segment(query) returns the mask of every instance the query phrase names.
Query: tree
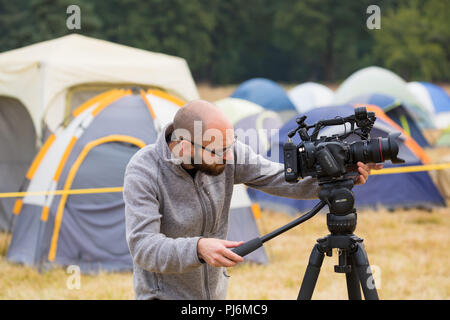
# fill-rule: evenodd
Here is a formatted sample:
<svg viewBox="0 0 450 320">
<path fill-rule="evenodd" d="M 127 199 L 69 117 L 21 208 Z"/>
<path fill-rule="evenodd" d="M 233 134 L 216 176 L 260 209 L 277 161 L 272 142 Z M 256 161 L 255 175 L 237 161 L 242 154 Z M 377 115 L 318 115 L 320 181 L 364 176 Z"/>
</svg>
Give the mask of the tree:
<svg viewBox="0 0 450 320">
<path fill-rule="evenodd" d="M 214 12 L 209 1 L 193 0 L 158 0 L 146 1 L 132 0 L 116 1 L 101 1 L 95 2 L 96 12 L 100 12 L 104 19 L 103 34 L 105 39 L 127 45 L 158 52 L 179 56 L 186 59 L 193 73 L 202 77 L 209 62 L 211 53 L 213 49 L 210 36 L 215 24 Z"/>
<path fill-rule="evenodd" d="M 285 51 L 291 60 L 292 78 L 297 78 L 332 81 L 348 74 L 348 70 L 358 64 L 357 60 L 365 53 L 359 51 L 359 44 L 361 39 L 370 39 L 366 26 L 366 10 L 369 4 L 378 1 L 359 1 L 315 0 L 293 1 L 285 1 L 283 6 L 277 11 L 274 26 L 277 31 L 275 41 L 277 45 Z"/>
<path fill-rule="evenodd" d="M 331 0 L 225 0 L 111 0 L 107 1 L 71 0 L 0 0 L 0 52 L 69 34 L 74 32 L 147 50 L 179 56 L 186 59 L 196 81 L 207 81 L 219 84 L 240 82 L 253 77 L 265 77 L 278 81 L 290 82 L 313 81 L 334 81 L 342 79 L 360 68 L 375 64 L 389 68 L 407 78 L 445 81 L 449 80 L 450 42 L 448 15 L 450 2 L 439 0 L 392 0 L 388 1 L 374 0 L 345 1 Z M 75 4 L 81 8 L 81 30 L 68 30 L 66 26 L 67 6 Z M 381 9 L 381 30 L 370 30 L 366 27 L 367 7 L 376 3 Z"/>
<path fill-rule="evenodd" d="M 375 35 L 376 42 L 374 53 L 383 65 L 409 80 L 416 79 L 431 81 L 448 81 L 450 77 L 450 27 L 448 17 L 450 10 L 450 3 L 446 1 L 433 0 L 421 1 L 416 0 L 401 4 L 397 10 L 393 9 L 389 11 L 382 21 L 382 32 Z"/>
<path fill-rule="evenodd" d="M 67 28 L 66 23 L 68 16 L 66 9 L 75 1 L 69 0 L 34 0 L 30 1 L 24 0 L 14 1 L 0 0 L 0 31 L 1 29 L 0 47 L 3 51 L 58 37 L 75 32 L 96 36 L 101 24 L 101 22 L 93 11 L 93 7 L 87 0 L 77 1 L 77 5 L 81 7 L 81 18 L 82 16 L 81 30 L 72 31 Z"/>
</svg>

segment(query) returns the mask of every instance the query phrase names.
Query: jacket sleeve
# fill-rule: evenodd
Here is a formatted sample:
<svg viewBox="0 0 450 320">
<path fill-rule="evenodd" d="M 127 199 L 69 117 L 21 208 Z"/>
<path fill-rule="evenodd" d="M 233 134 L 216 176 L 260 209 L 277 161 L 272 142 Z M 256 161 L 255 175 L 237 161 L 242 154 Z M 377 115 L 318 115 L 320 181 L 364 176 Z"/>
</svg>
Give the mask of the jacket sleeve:
<svg viewBox="0 0 450 320">
<path fill-rule="evenodd" d="M 197 244 L 200 237 L 175 238 L 175 239 L 167 237 L 160 232 L 161 216 L 159 212 L 159 203 L 156 191 L 156 179 L 153 180 L 144 174 L 141 170 L 129 165 L 126 171 L 123 191 L 125 206 L 126 232 L 126 237 L 128 245 L 134 264 L 139 265 L 143 269 L 151 272 L 164 273 L 181 273 L 189 271 L 201 265 L 197 253 Z"/>
<path fill-rule="evenodd" d="M 234 154 L 235 158 L 235 184 L 243 183 L 248 186 L 273 195 L 296 199 L 318 199 L 319 186 L 316 178 L 307 177 L 296 183 L 289 183 L 284 180 L 284 165 L 280 163 L 270 161 L 260 155 L 255 153 L 248 145 L 238 142 L 237 141 Z"/>
</svg>

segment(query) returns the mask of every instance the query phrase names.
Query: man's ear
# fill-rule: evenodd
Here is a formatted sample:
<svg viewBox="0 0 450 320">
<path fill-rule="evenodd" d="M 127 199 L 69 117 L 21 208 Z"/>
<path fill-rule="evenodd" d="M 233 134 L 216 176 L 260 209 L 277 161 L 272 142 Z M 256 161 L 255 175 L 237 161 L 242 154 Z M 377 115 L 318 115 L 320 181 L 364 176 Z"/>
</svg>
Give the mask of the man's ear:
<svg viewBox="0 0 450 320">
<path fill-rule="evenodd" d="M 182 144 L 180 143 L 176 143 L 172 149 L 171 148 L 171 152 L 178 158 L 181 158 L 183 153 L 182 148 Z"/>
<path fill-rule="evenodd" d="M 192 153 L 192 144 L 189 142 L 185 140 L 181 140 L 180 143 L 182 155 L 186 156 L 189 155 L 189 157 Z"/>
<path fill-rule="evenodd" d="M 194 155 L 193 150 L 194 152 L 194 149 L 191 143 L 185 140 L 183 140 L 179 143 L 180 147 L 180 150 L 179 157 L 183 159 L 183 163 L 188 164 L 189 164 L 193 161 L 191 160 Z"/>
</svg>

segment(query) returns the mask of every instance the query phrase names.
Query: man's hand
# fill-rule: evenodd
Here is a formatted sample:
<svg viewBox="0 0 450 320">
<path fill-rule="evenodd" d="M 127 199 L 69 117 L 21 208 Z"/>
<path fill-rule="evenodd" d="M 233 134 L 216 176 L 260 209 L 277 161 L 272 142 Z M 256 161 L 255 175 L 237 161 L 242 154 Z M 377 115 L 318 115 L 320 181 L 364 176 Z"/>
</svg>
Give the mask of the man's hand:
<svg viewBox="0 0 450 320">
<path fill-rule="evenodd" d="M 361 162 L 359 162 L 357 163 L 358 171 L 360 174 L 359 179 L 360 180 L 356 181 L 355 185 L 365 184 L 369 176 L 370 172 L 370 170 L 374 169 L 375 170 L 379 170 L 383 168 L 383 166 L 382 164 L 378 164 L 372 163 L 365 164 Z"/>
<path fill-rule="evenodd" d="M 233 267 L 238 263 L 243 261 L 243 258 L 227 248 L 234 248 L 239 246 L 244 243 L 243 241 L 237 242 L 211 238 L 201 238 L 197 244 L 197 251 L 199 258 L 203 259 L 206 263 L 214 267 Z"/>
</svg>

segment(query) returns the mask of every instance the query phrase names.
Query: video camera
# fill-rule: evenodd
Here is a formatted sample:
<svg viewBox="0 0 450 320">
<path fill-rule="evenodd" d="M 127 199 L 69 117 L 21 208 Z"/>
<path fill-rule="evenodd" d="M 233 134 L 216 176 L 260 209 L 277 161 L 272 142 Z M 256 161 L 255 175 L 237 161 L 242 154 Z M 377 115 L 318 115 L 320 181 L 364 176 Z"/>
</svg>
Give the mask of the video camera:
<svg viewBox="0 0 450 320">
<path fill-rule="evenodd" d="M 399 148 L 395 140 L 401 133 L 392 133 L 386 138 L 376 138 L 370 139 L 370 133 L 376 120 L 375 112 L 367 112 L 365 107 L 355 108 L 355 114 L 344 118 L 338 117 L 333 119 L 321 120 L 312 125 L 307 125 L 305 121 L 307 117 L 303 116 L 296 119 L 298 127 L 288 133 L 289 141 L 284 146 L 285 181 L 295 183 L 301 175 L 302 179 L 307 176 L 316 177 L 322 182 L 326 182 L 344 178 L 346 174 L 354 170 L 357 162 L 369 163 L 370 162 L 377 163 L 389 160 L 393 163 L 404 163 L 405 161 L 397 157 Z M 345 129 L 343 134 L 335 134 L 329 137 L 324 136 L 318 137 L 320 130 L 326 126 L 344 125 Z M 351 143 L 343 141 L 353 133 L 362 139 Z M 300 144 L 296 145 L 290 140 L 297 132 L 302 140 Z M 350 130 L 347 131 L 346 123 L 350 123 Z M 314 129 L 312 134 L 307 133 L 309 129 Z"/>
</svg>

